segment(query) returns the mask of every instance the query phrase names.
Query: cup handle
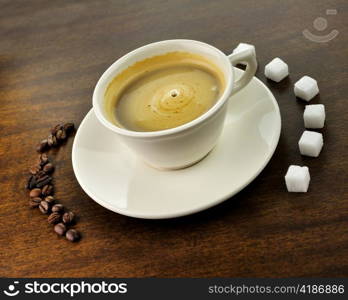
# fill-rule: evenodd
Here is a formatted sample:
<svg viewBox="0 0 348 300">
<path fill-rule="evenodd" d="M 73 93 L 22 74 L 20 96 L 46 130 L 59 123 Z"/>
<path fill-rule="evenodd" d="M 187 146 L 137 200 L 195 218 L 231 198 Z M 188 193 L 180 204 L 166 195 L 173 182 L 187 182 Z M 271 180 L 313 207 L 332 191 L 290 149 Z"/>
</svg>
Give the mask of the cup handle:
<svg viewBox="0 0 348 300">
<path fill-rule="evenodd" d="M 234 85 L 233 90 L 231 95 L 235 94 L 237 92 L 246 86 L 251 80 L 255 74 L 257 69 L 257 62 L 255 52 L 251 49 L 246 49 L 234 54 L 230 54 L 228 57 L 232 65 L 235 66 L 238 64 L 244 64 L 246 65 L 246 69 L 244 73 L 241 78 L 234 82 Z"/>
</svg>

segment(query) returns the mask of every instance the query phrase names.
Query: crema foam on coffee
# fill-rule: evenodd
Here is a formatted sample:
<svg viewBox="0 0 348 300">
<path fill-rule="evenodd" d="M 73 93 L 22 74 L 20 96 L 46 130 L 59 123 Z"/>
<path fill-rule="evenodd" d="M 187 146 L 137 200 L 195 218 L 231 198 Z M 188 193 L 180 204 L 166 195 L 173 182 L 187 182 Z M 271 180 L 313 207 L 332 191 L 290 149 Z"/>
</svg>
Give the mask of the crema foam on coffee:
<svg viewBox="0 0 348 300">
<path fill-rule="evenodd" d="M 105 101 L 105 109 L 108 117 L 116 126 L 135 131 L 157 131 L 177 127 L 198 118 L 213 106 L 223 93 L 225 86 L 223 73 L 214 63 L 201 55 L 185 52 L 170 52 L 163 55 L 155 56 L 135 63 L 117 75 L 109 84 L 104 95 Z"/>
</svg>

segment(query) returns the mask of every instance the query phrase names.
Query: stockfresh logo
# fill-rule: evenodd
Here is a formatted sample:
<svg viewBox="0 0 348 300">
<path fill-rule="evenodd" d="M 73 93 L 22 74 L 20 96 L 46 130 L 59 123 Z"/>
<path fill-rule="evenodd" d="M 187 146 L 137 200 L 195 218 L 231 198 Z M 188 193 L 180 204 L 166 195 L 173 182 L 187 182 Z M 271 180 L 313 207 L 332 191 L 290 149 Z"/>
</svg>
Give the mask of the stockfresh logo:
<svg viewBox="0 0 348 300">
<path fill-rule="evenodd" d="M 35 281 L 26 282 L 24 285 L 24 289 L 21 288 L 22 294 L 42 294 L 46 295 L 53 294 L 62 294 L 68 295 L 72 297 L 79 294 L 127 294 L 127 283 L 117 283 L 111 282 L 109 283 L 104 281 L 91 283 L 83 281 L 77 282 L 49 282 L 39 281 L 35 280 Z M 11 284 L 2 292 L 7 296 L 12 297 L 17 296 L 20 292 L 16 286 L 20 281 L 15 281 Z"/>
<path fill-rule="evenodd" d="M 320 43 L 327 43 L 337 37 L 339 33 L 339 31 L 335 29 L 332 30 L 326 34 L 320 34 L 320 32 L 324 32 L 328 27 L 328 22 L 326 18 L 322 17 L 317 17 L 313 22 L 313 27 L 316 31 L 318 33 L 313 33 L 308 29 L 306 28 L 302 33 L 305 38 L 313 42 Z M 334 16 L 338 13 L 337 9 L 327 9 L 326 11 L 326 15 L 329 16 Z"/>
<path fill-rule="evenodd" d="M 16 296 L 21 292 L 18 290 L 16 290 L 16 285 L 20 282 L 18 281 L 14 281 L 13 284 L 10 284 L 7 289 L 8 290 L 4 290 L 3 293 L 7 296 L 14 297 L 12 296 Z"/>
</svg>

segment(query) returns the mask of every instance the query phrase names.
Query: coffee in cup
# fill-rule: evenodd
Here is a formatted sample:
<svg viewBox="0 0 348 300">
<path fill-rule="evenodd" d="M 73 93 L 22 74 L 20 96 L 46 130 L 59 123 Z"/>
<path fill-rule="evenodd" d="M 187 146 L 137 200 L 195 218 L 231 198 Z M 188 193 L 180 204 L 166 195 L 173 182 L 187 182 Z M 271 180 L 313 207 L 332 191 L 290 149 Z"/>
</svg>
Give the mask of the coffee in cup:
<svg viewBox="0 0 348 300">
<path fill-rule="evenodd" d="M 98 81 L 93 94 L 93 108 L 98 120 L 107 128 L 115 133 L 115 138 L 119 139 L 142 160 L 152 167 L 163 170 L 172 170 L 187 167 L 199 161 L 209 153 L 217 143 L 222 131 L 230 97 L 245 87 L 251 80 L 255 74 L 257 67 L 255 52 L 250 49 L 245 49 L 237 53 L 227 55 L 211 45 L 199 41 L 178 39 L 162 41 L 143 46 L 128 53 L 116 61 L 106 70 Z M 169 57 L 176 56 L 172 53 L 185 53 L 189 57 L 170 60 L 174 66 L 185 66 L 184 62 L 188 59 L 188 65 L 207 74 L 208 79 L 204 82 L 209 88 L 202 87 L 206 90 L 217 88 L 214 95 L 210 90 L 207 94 L 211 96 L 203 108 L 197 112 L 194 108 L 190 117 L 181 121 L 185 123 L 160 122 L 161 126 L 155 125 L 152 121 L 134 125 L 134 121 L 127 123 L 124 115 L 120 116 L 118 109 L 131 87 L 138 84 L 137 80 L 144 80 L 147 74 L 156 75 L 151 71 L 157 59 L 159 65 L 171 66 L 168 64 Z M 241 77 L 235 79 L 233 67 L 239 63 L 245 64 L 246 68 Z M 161 109 L 167 112 L 167 108 L 174 111 L 169 103 L 162 101 Z M 178 93 L 171 93 L 170 103 L 174 105 Z M 153 91 L 145 96 L 146 100 L 155 98 L 156 93 Z M 135 105 L 135 111 L 129 111 L 136 117 L 138 109 L 145 109 L 142 103 L 139 108 Z M 166 91 L 178 90 L 178 85 L 172 87 L 168 85 Z M 187 85 L 192 80 L 190 75 L 187 81 L 183 82 Z M 206 92 L 198 94 L 207 97 Z M 178 114 L 174 112 L 167 117 Z M 160 128 L 169 128 L 164 130 Z M 156 99 L 164 99 L 160 97 Z"/>
<path fill-rule="evenodd" d="M 132 65 L 121 72 L 111 80 L 104 94 L 106 115 L 113 124 L 119 127 L 138 132 L 156 131 L 174 128 L 194 120 L 209 110 L 221 96 L 225 88 L 225 81 L 223 73 L 213 62 L 201 55 L 187 52 L 175 51 L 147 58 Z"/>
</svg>

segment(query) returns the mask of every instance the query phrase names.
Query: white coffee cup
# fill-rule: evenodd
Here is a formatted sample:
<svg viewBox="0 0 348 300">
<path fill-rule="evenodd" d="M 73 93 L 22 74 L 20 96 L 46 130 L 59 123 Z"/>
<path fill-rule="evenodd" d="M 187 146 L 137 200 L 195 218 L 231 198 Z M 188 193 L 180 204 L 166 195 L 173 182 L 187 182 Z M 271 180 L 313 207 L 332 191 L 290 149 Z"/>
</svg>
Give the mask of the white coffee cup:
<svg viewBox="0 0 348 300">
<path fill-rule="evenodd" d="M 205 157 L 215 146 L 221 133 L 226 114 L 228 101 L 231 96 L 246 86 L 255 74 L 257 67 L 255 53 L 249 49 L 227 56 L 217 48 L 202 42 L 191 40 L 176 39 L 157 42 L 139 48 L 127 54 L 119 59 L 106 70 L 97 83 L 93 95 L 93 109 L 98 119 L 104 126 L 112 131 L 131 149 L 150 166 L 160 169 L 178 169 L 190 166 Z M 218 66 L 224 75 L 226 84 L 223 94 L 209 110 L 194 120 L 174 128 L 159 131 L 143 132 L 138 132 L 119 127 L 109 121 L 104 110 L 104 93 L 111 80 L 118 74 L 135 63 L 150 57 L 164 54 L 172 51 L 180 51 L 198 54 L 207 58 Z M 235 81 L 234 77 L 233 66 L 241 62 L 247 66 L 243 75 L 239 80 Z"/>
</svg>

